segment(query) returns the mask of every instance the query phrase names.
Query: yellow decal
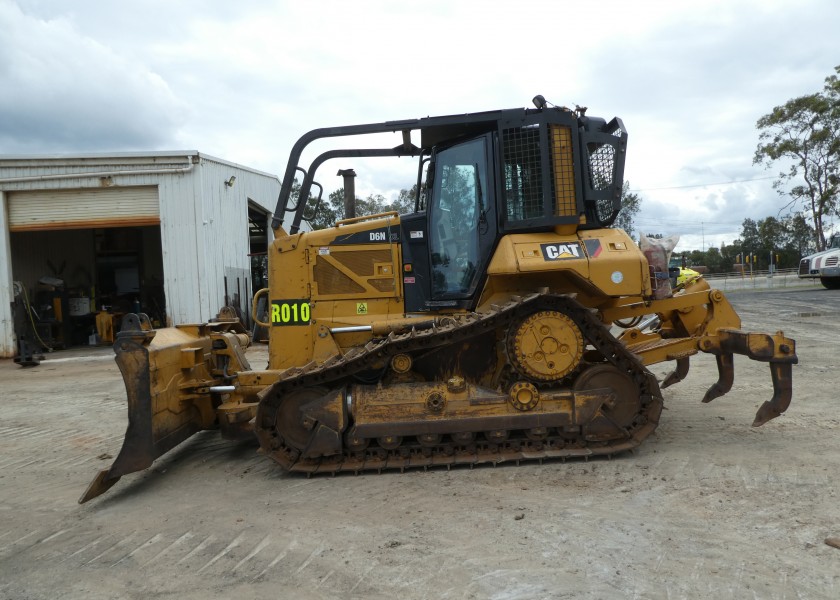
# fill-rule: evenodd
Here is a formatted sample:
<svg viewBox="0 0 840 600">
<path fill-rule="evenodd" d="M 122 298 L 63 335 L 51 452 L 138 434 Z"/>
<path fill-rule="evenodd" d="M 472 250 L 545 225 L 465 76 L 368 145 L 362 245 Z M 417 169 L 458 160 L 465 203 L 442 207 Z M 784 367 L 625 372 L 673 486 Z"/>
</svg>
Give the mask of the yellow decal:
<svg viewBox="0 0 840 600">
<path fill-rule="evenodd" d="M 311 308 L 308 300 L 303 300 L 293 299 L 291 300 L 272 300 L 271 307 L 271 324 L 275 326 L 306 325 L 310 323 L 311 315 Z"/>
<path fill-rule="evenodd" d="M 368 314 L 368 307 L 366 302 L 358 302 L 357 305 L 356 309 L 356 313 L 359 315 L 364 315 Z"/>
</svg>

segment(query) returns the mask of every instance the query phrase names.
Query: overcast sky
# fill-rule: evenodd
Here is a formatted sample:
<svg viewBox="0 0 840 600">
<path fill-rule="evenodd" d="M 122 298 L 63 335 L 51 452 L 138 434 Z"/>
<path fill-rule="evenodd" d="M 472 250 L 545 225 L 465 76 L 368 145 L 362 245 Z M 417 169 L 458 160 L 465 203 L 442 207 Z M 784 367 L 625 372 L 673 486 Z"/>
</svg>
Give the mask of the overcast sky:
<svg viewBox="0 0 840 600">
<path fill-rule="evenodd" d="M 625 177 L 643 198 L 639 230 L 683 236 L 681 250 L 733 241 L 743 219 L 778 215 L 786 203 L 771 187 L 773 173 L 751 163 L 757 140 L 755 120 L 790 98 L 819 91 L 840 60 L 840 4 L 837 0 L 619 1 L 374 1 L 128 0 L 0 0 L 0 155 L 192 149 L 282 176 L 290 149 L 299 136 L 314 128 L 527 106 L 538 92 L 555 105 L 588 105 L 590 116 L 621 117 L 630 133 Z M 327 191 L 342 185 L 336 168 L 357 168 L 357 194 L 381 193 L 389 197 L 414 183 L 414 168 L 344 163 L 323 166 L 319 179 Z"/>
</svg>

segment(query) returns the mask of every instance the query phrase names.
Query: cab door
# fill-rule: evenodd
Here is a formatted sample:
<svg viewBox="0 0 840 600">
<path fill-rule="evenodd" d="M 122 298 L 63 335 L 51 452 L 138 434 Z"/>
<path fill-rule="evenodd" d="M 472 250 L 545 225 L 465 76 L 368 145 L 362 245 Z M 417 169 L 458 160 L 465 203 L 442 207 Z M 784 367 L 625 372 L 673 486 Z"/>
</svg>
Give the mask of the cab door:
<svg viewBox="0 0 840 600">
<path fill-rule="evenodd" d="M 495 202 L 495 183 L 491 166 L 493 154 L 491 133 L 435 151 L 434 158 L 434 177 L 428 209 L 429 230 L 428 234 L 431 295 L 432 302 L 441 307 L 448 306 L 468 308 L 485 274 L 488 260 L 494 247 L 497 233 Z"/>
</svg>

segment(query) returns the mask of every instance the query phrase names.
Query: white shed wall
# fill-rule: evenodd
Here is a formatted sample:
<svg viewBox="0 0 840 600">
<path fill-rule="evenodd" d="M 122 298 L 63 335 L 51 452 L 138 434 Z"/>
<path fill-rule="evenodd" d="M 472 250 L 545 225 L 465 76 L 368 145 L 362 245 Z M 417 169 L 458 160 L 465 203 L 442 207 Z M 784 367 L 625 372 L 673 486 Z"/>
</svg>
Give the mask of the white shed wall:
<svg viewBox="0 0 840 600">
<path fill-rule="evenodd" d="M 215 317 L 221 307 L 234 300 L 239 278 L 239 306 L 246 311 L 250 300 L 250 242 L 248 230 L 248 199 L 272 213 L 281 186 L 277 177 L 252 171 L 241 166 L 201 155 L 196 171 L 188 181 L 170 177 L 160 182 L 161 218 L 164 257 L 165 289 L 170 316 L 175 323 L 203 322 Z M 227 275 L 227 294 L 226 298 L 224 281 Z M 235 177 L 233 184 L 228 186 L 231 176 Z"/>
<path fill-rule="evenodd" d="M 216 296 L 207 298 L 212 317 L 225 302 L 237 306 L 247 313 L 252 293 L 250 275 L 250 242 L 248 222 L 248 209 L 249 201 L 272 213 L 279 190 L 279 179 L 249 174 L 237 166 L 203 158 L 201 173 L 202 191 L 201 206 L 204 217 L 204 247 L 207 260 L 205 272 L 209 289 L 216 291 Z M 224 183 L 230 181 L 231 176 L 236 177 L 231 186 Z"/>
<path fill-rule="evenodd" d="M 203 312 L 200 307 L 201 298 L 199 242 L 197 232 L 200 216 L 196 211 L 196 200 L 200 193 L 196 172 L 191 172 L 189 176 L 160 178 L 158 185 L 161 209 L 161 236 L 164 277 L 164 292 L 166 297 L 168 325 L 196 322 L 201 322 Z"/>
<path fill-rule="evenodd" d="M 14 326 L 10 303 L 14 301 L 12 283 L 10 240 L 8 225 L 8 212 L 6 204 L 6 195 L 0 189 L 0 258 L 0 307 L 0 357 L 10 357 L 16 355 L 16 345 L 14 333 Z"/>
</svg>

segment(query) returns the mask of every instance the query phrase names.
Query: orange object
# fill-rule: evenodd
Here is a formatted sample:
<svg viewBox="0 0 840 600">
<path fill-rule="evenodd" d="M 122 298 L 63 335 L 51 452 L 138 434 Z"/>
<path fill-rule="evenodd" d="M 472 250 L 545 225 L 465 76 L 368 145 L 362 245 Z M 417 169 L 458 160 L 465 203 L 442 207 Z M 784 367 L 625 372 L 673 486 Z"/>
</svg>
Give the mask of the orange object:
<svg viewBox="0 0 840 600">
<path fill-rule="evenodd" d="M 114 343 L 114 317 L 116 316 L 104 311 L 96 313 L 96 324 L 97 332 L 102 342 Z"/>
</svg>

